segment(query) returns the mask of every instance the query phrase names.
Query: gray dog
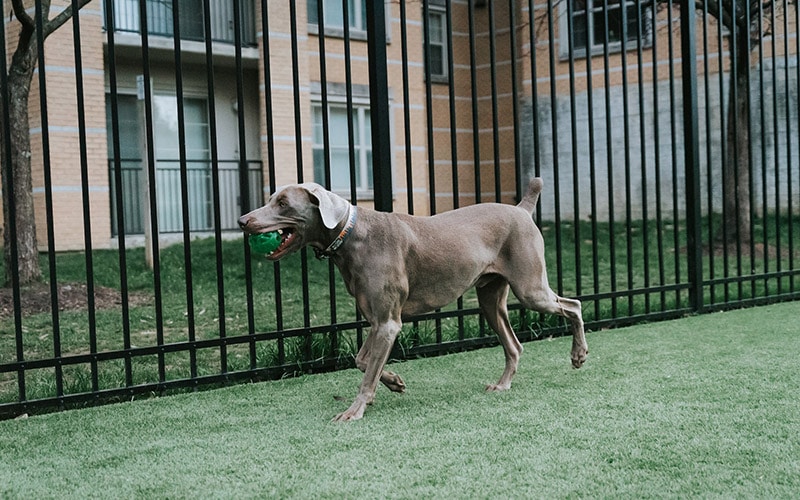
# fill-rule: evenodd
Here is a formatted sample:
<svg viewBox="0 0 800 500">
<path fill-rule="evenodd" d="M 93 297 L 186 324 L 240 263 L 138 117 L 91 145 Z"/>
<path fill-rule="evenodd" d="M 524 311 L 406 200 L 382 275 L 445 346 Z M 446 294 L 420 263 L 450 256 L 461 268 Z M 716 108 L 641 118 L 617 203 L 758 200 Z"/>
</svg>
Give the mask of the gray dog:
<svg viewBox="0 0 800 500">
<path fill-rule="evenodd" d="M 273 194 L 265 206 L 242 216 L 238 223 L 248 235 L 276 231 L 281 233 L 281 245 L 266 258 L 278 260 L 306 246 L 312 246 L 319 257 L 329 257 L 339 269 L 350 294 L 354 296 L 358 307 L 371 326 L 371 331 L 357 355 L 356 364 L 364 375 L 357 397 L 347 410 L 335 417 L 335 422 L 361 419 L 367 406 L 373 401 L 379 380 L 393 392 L 404 392 L 405 384 L 398 375 L 384 368 L 404 318 L 440 308 L 455 300 L 471 287 L 475 286 L 481 310 L 497 334 L 505 352 L 505 368 L 498 382 L 487 387 L 489 391 L 509 390 L 523 348 L 509 323 L 506 301 L 510 288 L 525 308 L 565 317 L 570 323 L 573 337 L 571 358 L 574 368 L 582 366 L 588 354 L 580 301 L 557 296 L 549 287 L 545 266 L 543 237 L 531 218 L 542 187 L 541 178 L 530 180 L 526 195 L 517 206 L 489 203 L 469 206 L 429 217 L 379 212 L 354 205 L 314 183 L 287 186 Z"/>
</svg>

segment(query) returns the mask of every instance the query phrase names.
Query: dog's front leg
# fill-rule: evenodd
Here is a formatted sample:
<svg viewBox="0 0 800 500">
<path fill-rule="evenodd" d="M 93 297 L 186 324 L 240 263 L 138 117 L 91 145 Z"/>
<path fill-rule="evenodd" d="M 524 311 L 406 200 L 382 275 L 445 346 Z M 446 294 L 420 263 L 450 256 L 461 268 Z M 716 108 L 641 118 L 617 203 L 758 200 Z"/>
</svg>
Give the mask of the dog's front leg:
<svg viewBox="0 0 800 500">
<path fill-rule="evenodd" d="M 336 416 L 332 421 L 341 422 L 361 419 L 367 405 L 372 403 L 380 379 L 397 335 L 401 328 L 401 323 L 398 319 L 387 321 L 372 327 L 370 334 L 373 338 L 368 339 L 370 349 L 364 350 L 364 374 L 358 395 L 350 407 L 344 412 Z"/>
</svg>

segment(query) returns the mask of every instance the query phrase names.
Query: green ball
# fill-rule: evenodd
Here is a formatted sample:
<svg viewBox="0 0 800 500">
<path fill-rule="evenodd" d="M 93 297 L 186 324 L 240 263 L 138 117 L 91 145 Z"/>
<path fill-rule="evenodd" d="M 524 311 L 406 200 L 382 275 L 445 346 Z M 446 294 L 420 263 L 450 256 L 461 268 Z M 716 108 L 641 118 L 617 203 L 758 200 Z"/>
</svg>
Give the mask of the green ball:
<svg viewBox="0 0 800 500">
<path fill-rule="evenodd" d="M 274 251 L 280 246 L 282 239 L 277 231 L 272 231 L 272 232 L 249 235 L 249 244 L 253 252 L 264 254 L 268 254 Z"/>
</svg>

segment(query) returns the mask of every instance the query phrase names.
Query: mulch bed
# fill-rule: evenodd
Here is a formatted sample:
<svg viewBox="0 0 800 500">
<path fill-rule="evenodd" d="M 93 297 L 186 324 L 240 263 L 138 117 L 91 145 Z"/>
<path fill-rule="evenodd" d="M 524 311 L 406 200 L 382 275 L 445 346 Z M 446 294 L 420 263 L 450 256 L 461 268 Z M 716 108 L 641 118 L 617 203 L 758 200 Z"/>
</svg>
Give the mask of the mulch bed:
<svg viewBox="0 0 800 500">
<path fill-rule="evenodd" d="M 50 284 L 46 283 L 38 283 L 21 288 L 20 293 L 22 314 L 26 316 L 40 313 L 51 312 L 52 306 Z M 87 287 L 85 283 L 63 283 L 57 285 L 58 297 L 58 307 L 60 311 L 88 310 L 88 298 Z M 115 289 L 101 286 L 95 286 L 94 293 L 94 306 L 96 310 L 108 309 L 121 306 L 122 300 L 120 291 Z M 0 318 L 8 318 L 14 315 L 14 306 L 12 288 L 0 288 Z M 149 299 L 145 294 L 139 293 L 129 294 L 129 305 L 139 305 L 147 303 Z"/>
</svg>

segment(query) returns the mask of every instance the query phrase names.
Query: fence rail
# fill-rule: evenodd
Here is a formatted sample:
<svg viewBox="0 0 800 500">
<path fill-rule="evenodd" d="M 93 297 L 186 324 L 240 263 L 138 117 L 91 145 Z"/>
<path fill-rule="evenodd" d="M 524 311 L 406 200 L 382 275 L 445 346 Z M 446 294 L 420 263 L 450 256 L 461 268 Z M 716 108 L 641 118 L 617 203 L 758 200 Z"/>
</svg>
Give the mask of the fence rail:
<svg viewBox="0 0 800 500">
<path fill-rule="evenodd" d="M 0 418 L 187 388 L 350 367 L 368 329 L 331 263 L 317 261 L 305 251 L 272 265 L 254 254 L 233 229 L 238 216 L 286 183 L 314 181 L 340 189 L 353 203 L 424 216 L 476 202 L 514 203 L 528 178 L 540 175 L 546 182 L 535 216 L 545 238 L 550 282 L 559 294 L 580 298 L 588 330 L 800 298 L 800 46 L 798 5 L 787 0 L 753 7 L 716 19 L 717 3 L 524 1 L 484 2 L 253 1 L 104 1 L 102 24 L 93 15 L 75 17 L 72 31 L 56 30 L 37 50 L 39 87 L 30 97 L 39 120 L 31 125 L 33 177 L 44 276 L 40 284 L 19 283 L 20 224 L 5 218 L 9 286 L 0 291 Z M 391 358 L 395 359 L 439 354 L 497 344 L 479 311 L 473 291 L 452 306 L 407 320 Z M 205 45 L 184 54 L 180 44 L 150 54 L 148 37 L 141 38 L 141 52 L 115 46 L 116 33 L 137 29 L 138 16 L 147 17 L 150 34 L 188 36 Z M 522 341 L 566 333 L 563 323 L 511 304 L 512 322 Z M 14 80 L 2 71 L 3 177 L 6 183 L 16 175 L 9 94 Z M 180 244 L 167 247 L 152 239 L 153 269 L 147 268 L 144 250 L 113 236 L 146 230 L 159 234 L 173 232 Z M 258 49 L 258 64 L 239 50 L 218 59 L 213 41 L 238 39 Z M 223 6 L 243 16 L 222 36 L 214 13 Z M 23 193 L 4 188 L 4 213 L 11 214 L 24 205 Z M 3 25 L 6 54 L 18 44 L 16 19 Z M 154 84 L 141 86 L 135 103 L 136 75 Z M 92 103 L 106 99 L 105 115 Z"/>
</svg>

